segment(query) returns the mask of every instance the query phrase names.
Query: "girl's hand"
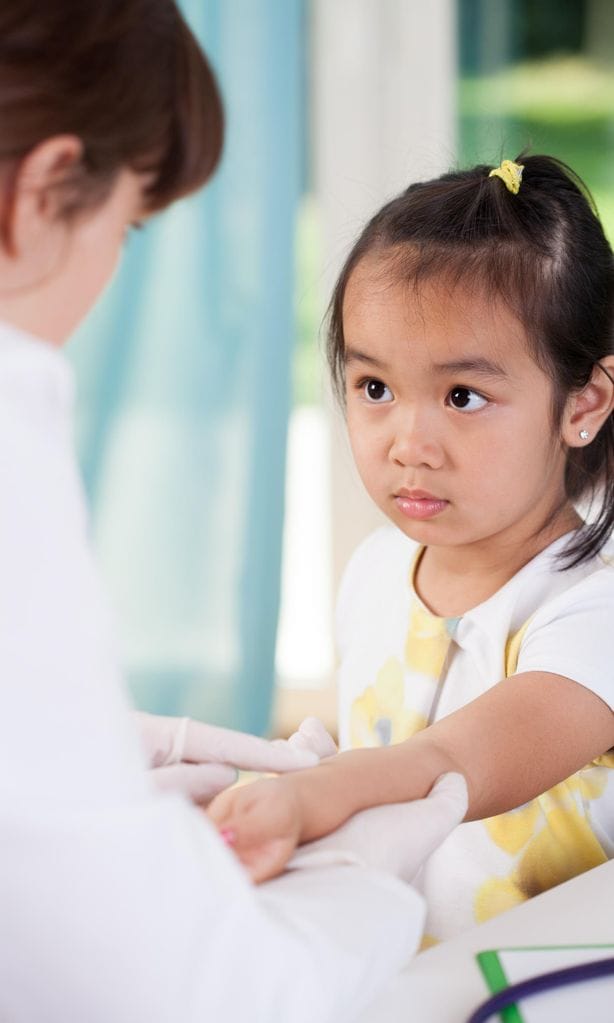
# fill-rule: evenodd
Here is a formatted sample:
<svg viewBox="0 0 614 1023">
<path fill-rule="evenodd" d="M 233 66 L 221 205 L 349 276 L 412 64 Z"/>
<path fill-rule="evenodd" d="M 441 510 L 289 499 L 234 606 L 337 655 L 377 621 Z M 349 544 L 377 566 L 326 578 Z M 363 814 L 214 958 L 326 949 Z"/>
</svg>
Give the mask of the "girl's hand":
<svg viewBox="0 0 614 1023">
<path fill-rule="evenodd" d="M 294 852 L 299 843 L 302 826 L 302 812 L 297 788 L 289 776 L 261 780 L 222 793 L 215 798 L 206 812 L 228 845 L 233 849 L 256 883 L 266 880 L 280 873 Z"/>
</svg>

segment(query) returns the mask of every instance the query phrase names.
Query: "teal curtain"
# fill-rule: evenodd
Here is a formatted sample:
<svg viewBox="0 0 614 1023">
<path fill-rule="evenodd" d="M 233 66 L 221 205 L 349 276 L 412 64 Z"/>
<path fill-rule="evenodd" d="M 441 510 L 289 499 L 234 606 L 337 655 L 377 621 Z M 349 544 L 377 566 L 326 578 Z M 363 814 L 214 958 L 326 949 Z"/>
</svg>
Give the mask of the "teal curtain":
<svg viewBox="0 0 614 1023">
<path fill-rule="evenodd" d="M 303 13 L 300 0 L 185 0 L 181 7 L 212 61 L 224 96 L 228 135 L 221 170 L 204 192 L 181 203 L 130 237 L 118 275 L 95 313 L 68 348 L 78 375 L 78 441 L 85 482 L 92 502 L 94 542 L 117 615 L 127 675 L 138 706 L 154 711 L 191 715 L 260 733 L 268 727 L 274 672 L 274 651 L 278 609 L 286 434 L 289 407 L 293 320 L 294 227 L 302 170 L 302 59 Z"/>
</svg>

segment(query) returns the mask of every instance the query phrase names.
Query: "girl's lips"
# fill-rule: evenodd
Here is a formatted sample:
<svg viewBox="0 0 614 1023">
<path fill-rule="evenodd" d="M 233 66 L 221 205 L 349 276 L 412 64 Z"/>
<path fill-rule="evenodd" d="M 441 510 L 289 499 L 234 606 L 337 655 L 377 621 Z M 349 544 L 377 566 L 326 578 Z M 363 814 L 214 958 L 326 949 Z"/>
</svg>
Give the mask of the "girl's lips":
<svg viewBox="0 0 614 1023">
<path fill-rule="evenodd" d="M 395 501 L 402 514 L 411 519 L 426 519 L 431 518 L 443 511 L 450 503 L 446 500 L 440 499 L 430 496 L 420 496 L 423 492 L 416 491 L 409 494 L 401 492 L 394 497 Z"/>
</svg>

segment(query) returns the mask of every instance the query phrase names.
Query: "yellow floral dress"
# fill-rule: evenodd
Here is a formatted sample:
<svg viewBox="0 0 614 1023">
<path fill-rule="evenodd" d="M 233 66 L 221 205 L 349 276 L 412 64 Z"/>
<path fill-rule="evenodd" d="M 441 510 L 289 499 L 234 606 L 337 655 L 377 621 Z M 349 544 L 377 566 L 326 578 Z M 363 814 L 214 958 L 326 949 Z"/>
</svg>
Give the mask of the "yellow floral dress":
<svg viewBox="0 0 614 1023">
<path fill-rule="evenodd" d="M 566 593 L 556 569 L 542 554 L 520 572 L 522 586 L 506 585 L 506 599 L 495 596 L 460 619 L 445 619 L 432 614 L 419 600 L 412 585 L 417 551 L 410 541 L 392 543 L 389 530 L 379 530 L 351 566 L 343 583 L 338 621 L 341 626 L 341 745 L 355 747 L 381 746 L 400 742 L 516 671 L 537 670 L 522 665 L 523 646 L 540 611 L 525 593 L 532 578 L 538 595 L 550 589 L 559 603 Z M 420 880 L 429 908 L 427 944 L 449 936 L 525 900 L 614 856 L 614 756 L 610 751 L 526 805 L 487 820 L 462 824 L 431 857 Z M 390 585 L 392 605 L 378 588 L 356 595 L 356 586 L 375 575 Z M 501 629 L 494 645 L 474 627 L 490 613 Z M 473 665 L 477 675 L 489 670 L 486 683 L 464 685 Z M 586 590 L 591 573 L 579 571 L 568 580 Z M 356 686 L 361 649 L 362 663 L 371 676 L 366 685 Z M 614 570 L 603 592 L 611 597 L 610 612 L 614 609 Z M 614 703 L 614 669 L 610 669 L 611 698 Z M 603 562 L 597 563 L 592 573 L 603 570 Z M 577 608 L 588 605 L 585 593 Z M 375 559 L 379 572 L 372 572 Z M 349 693 L 351 676 L 354 693 Z"/>
</svg>

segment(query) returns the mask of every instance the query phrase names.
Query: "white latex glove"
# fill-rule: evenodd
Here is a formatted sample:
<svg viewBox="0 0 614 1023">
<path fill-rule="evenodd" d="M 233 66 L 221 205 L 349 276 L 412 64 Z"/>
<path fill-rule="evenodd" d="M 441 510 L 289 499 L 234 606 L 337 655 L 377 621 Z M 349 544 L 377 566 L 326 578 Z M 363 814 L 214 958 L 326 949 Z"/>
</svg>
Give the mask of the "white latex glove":
<svg viewBox="0 0 614 1023">
<path fill-rule="evenodd" d="M 275 740 L 275 744 L 281 744 L 286 743 L 296 749 L 312 751 L 321 759 L 335 755 L 338 751 L 336 744 L 322 722 L 316 717 L 312 716 L 303 720 L 298 730 L 291 735 L 288 740 Z"/>
<path fill-rule="evenodd" d="M 464 818 L 468 803 L 467 784 L 460 773 L 446 773 L 439 778 L 426 798 L 409 802 L 384 805 L 360 812 L 333 833 L 299 848 L 287 865 L 288 870 L 339 864 L 351 864 L 375 868 L 394 875 L 403 881 L 411 882 L 429 856 Z"/>
<path fill-rule="evenodd" d="M 197 804 L 206 804 L 217 794 L 236 780 L 238 769 L 260 772 L 284 773 L 314 766 L 319 762 L 319 755 L 307 747 L 288 742 L 273 743 L 258 737 L 185 718 L 168 717 L 135 711 L 136 721 L 153 779 L 158 788 L 180 790 Z"/>
</svg>

